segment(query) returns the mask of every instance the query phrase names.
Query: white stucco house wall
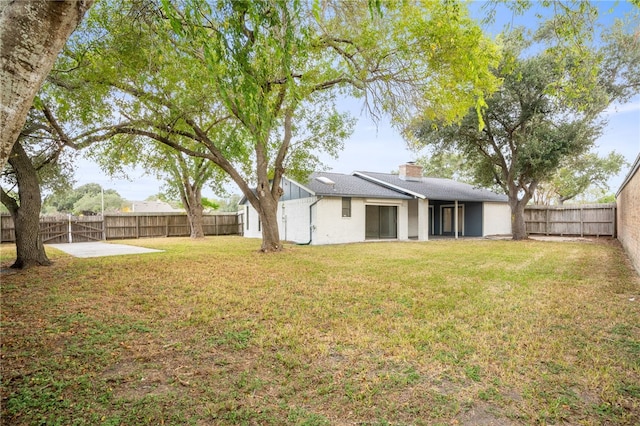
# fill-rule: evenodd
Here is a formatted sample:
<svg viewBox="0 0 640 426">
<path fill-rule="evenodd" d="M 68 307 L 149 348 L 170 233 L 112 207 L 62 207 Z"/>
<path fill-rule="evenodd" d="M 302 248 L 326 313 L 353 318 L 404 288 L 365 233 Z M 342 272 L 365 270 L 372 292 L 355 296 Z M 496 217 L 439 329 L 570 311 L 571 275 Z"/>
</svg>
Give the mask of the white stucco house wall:
<svg viewBox="0 0 640 426">
<path fill-rule="evenodd" d="M 510 234 L 510 210 L 505 196 L 447 179 L 429 178 L 422 177 L 422 168 L 413 164 L 400 165 L 400 175 L 365 172 L 355 172 L 350 175 L 334 173 L 313 173 L 307 182 L 301 183 L 283 177 L 281 184 L 283 194 L 278 209 L 278 222 L 281 239 L 295 243 L 319 245 L 384 240 L 420 240 L 425 241 L 434 236 L 457 238 L 467 236 L 481 236 Z M 245 226 L 244 237 L 261 238 L 261 225 L 256 210 L 244 199 Z M 457 208 L 458 216 L 453 213 Z"/>
</svg>

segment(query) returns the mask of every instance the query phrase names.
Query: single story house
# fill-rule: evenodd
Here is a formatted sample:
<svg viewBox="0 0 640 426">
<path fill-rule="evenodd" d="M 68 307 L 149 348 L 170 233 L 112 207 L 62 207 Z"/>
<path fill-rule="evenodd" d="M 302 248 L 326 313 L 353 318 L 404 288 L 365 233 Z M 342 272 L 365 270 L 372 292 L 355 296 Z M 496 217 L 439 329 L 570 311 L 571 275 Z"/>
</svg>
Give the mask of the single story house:
<svg viewBox="0 0 640 426">
<path fill-rule="evenodd" d="M 428 240 L 432 235 L 455 238 L 466 236 L 480 237 L 490 235 L 511 234 L 510 212 L 506 196 L 448 179 L 422 177 L 422 167 L 410 163 L 400 166 L 399 174 L 356 172 L 350 175 L 324 172 L 313 173 L 304 184 L 283 177 L 281 184 L 283 192 L 278 208 L 278 222 L 281 239 L 298 243 L 315 245 L 385 240 Z M 257 212 L 243 199 L 245 211 L 245 237 L 261 238 L 261 226 Z"/>
</svg>

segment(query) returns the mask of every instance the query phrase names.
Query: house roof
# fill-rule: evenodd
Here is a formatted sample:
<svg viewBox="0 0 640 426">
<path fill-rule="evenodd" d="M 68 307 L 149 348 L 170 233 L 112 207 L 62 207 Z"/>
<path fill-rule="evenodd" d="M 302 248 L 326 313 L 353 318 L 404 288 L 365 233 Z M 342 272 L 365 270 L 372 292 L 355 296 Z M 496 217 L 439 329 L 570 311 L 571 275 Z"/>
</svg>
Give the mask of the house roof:
<svg viewBox="0 0 640 426">
<path fill-rule="evenodd" d="M 131 201 L 131 211 L 138 213 L 158 213 L 181 212 L 185 211 L 181 209 L 176 209 L 167 203 L 162 201 Z"/>
<path fill-rule="evenodd" d="M 305 184 L 294 183 L 315 196 L 350 197 L 384 199 L 396 199 L 407 200 L 415 198 L 438 200 L 477 202 L 508 202 L 506 195 L 497 194 L 491 191 L 449 179 L 424 177 L 414 181 L 401 179 L 398 175 L 382 173 L 366 172 L 355 172 L 351 175 L 326 172 L 313 172 Z M 239 204 L 245 204 L 247 200 L 244 196 Z"/>
<path fill-rule="evenodd" d="M 413 197 L 404 193 L 376 184 L 356 176 L 337 173 L 319 172 L 311 173 L 309 180 L 304 186 L 318 196 L 356 197 L 371 198 L 412 199 Z"/>
<path fill-rule="evenodd" d="M 354 172 L 354 175 L 385 186 L 399 190 L 418 197 L 436 200 L 454 200 L 471 202 L 473 201 L 504 202 L 508 201 L 507 195 L 497 194 L 485 189 L 475 187 L 469 184 L 454 181 L 454 180 L 441 178 L 423 177 L 417 180 L 406 180 L 402 179 L 397 175 L 384 173 L 366 172 Z"/>
</svg>

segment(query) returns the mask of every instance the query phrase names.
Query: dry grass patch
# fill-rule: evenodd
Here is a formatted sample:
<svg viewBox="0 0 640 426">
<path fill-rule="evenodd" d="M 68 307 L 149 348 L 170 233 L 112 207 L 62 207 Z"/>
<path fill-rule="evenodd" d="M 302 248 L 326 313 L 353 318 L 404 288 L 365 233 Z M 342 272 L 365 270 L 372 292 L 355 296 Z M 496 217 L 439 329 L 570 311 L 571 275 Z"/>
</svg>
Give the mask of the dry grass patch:
<svg viewBox="0 0 640 426">
<path fill-rule="evenodd" d="M 138 240 L 130 243 L 167 251 L 153 254 L 80 259 L 54 253 L 54 266 L 2 276 L 3 418 L 14 424 L 339 424 L 637 424 L 640 420 L 640 286 L 617 244 L 490 241 L 442 241 L 423 243 L 360 244 L 320 247 L 290 246 L 283 254 L 258 254 L 259 241 L 220 237 L 196 241 L 185 239 Z M 5 264 L 13 253 L 4 246 L 0 257 Z"/>
</svg>

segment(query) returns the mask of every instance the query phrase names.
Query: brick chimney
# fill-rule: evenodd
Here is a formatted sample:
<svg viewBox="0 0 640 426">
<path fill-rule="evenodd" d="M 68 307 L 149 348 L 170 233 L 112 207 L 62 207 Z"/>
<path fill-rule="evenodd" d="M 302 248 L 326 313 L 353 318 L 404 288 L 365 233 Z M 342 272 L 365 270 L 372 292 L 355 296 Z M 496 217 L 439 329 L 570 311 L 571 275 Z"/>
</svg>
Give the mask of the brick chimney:
<svg viewBox="0 0 640 426">
<path fill-rule="evenodd" d="M 407 162 L 407 163 L 399 166 L 399 178 L 403 180 L 410 181 L 419 181 L 422 179 L 423 167 L 412 162 Z"/>
</svg>

